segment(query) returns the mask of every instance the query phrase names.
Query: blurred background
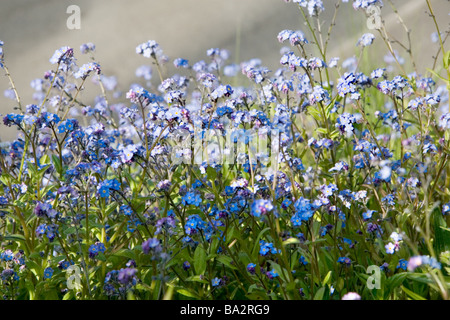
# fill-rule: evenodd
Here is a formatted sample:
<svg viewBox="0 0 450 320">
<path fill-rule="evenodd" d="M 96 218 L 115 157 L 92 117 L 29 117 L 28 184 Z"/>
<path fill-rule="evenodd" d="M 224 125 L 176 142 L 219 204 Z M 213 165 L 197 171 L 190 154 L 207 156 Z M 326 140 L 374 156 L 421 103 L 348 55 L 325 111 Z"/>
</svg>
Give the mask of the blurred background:
<svg viewBox="0 0 450 320">
<path fill-rule="evenodd" d="M 158 42 L 166 55 L 172 60 L 179 57 L 188 59 L 191 64 L 203 59 L 207 60 L 206 51 L 211 48 L 228 49 L 231 55 L 229 63 L 237 63 L 255 58 L 261 59 L 263 65 L 274 71 L 279 68 L 280 50 L 284 46 L 277 41 L 277 35 L 282 29 L 303 30 L 309 39 L 303 17 L 296 4 L 278 0 L 111 0 L 0 0 L 0 40 L 4 41 L 5 61 L 14 80 L 24 106 L 33 103 L 30 82 L 52 68 L 49 60 L 56 49 L 66 45 L 72 47 L 80 65 L 89 61 L 87 56 L 80 53 L 80 45 L 89 42 L 96 44 L 95 58 L 100 63 L 103 75 L 117 77 L 120 89 L 126 93 L 130 84 L 136 82 L 135 69 L 144 64 L 150 65 L 152 61 L 134 53 L 138 44 L 151 40 Z M 353 10 L 350 0 L 339 8 L 336 25 L 333 31 L 327 57 L 340 57 L 340 63 L 359 53 L 356 43 L 363 33 L 372 32 L 376 37 L 374 44 L 365 58 L 382 62 L 387 50 L 376 30 L 369 30 L 364 12 Z M 432 59 L 439 47 L 432 39 L 431 33 L 435 31 L 433 21 L 427 13 L 426 0 L 392 0 L 400 15 L 411 32 L 413 53 L 420 72 L 426 72 L 426 67 L 432 66 Z M 392 36 L 407 44 L 406 33 L 391 9 L 390 1 L 385 0 L 382 15 Z M 431 0 L 432 6 L 444 32 L 448 26 L 450 2 L 446 0 Z M 4 115 L 13 111 L 16 102 L 5 97 L 3 93 L 10 85 L 7 77 L 3 75 L 0 79 L 0 114 Z M 69 5 L 78 5 L 81 12 L 80 29 L 69 30 L 66 23 L 71 14 L 66 12 Z M 323 0 L 326 10 L 319 16 L 323 22 L 323 29 L 328 30 L 337 0 Z M 0 141 L 14 139 L 18 131 L 7 127 L 0 123 Z M 408 58 L 400 46 L 394 45 L 407 62 Z M 84 95 L 80 98 L 87 104 L 92 97 Z"/>
</svg>

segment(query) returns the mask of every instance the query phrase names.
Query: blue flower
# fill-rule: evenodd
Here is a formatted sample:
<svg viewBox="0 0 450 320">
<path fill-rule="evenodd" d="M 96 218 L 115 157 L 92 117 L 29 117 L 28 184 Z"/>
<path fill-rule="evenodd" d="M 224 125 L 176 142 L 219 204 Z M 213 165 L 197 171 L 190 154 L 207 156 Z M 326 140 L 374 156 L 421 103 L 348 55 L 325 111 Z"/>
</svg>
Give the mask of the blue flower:
<svg viewBox="0 0 450 320">
<path fill-rule="evenodd" d="M 381 78 L 383 77 L 386 70 L 385 68 L 378 68 L 374 70 L 371 73 L 370 78 L 373 79 Z"/>
<path fill-rule="evenodd" d="M 308 262 L 304 256 L 302 255 L 299 260 L 299 263 L 303 265 L 307 265 L 308 263 Z"/>
<path fill-rule="evenodd" d="M 444 204 L 442 208 L 442 214 L 445 215 L 449 214 L 450 210 L 450 202 L 449 202 L 445 204 Z"/>
<path fill-rule="evenodd" d="M 47 112 L 44 112 L 43 111 L 42 116 L 46 125 L 49 125 L 56 124 L 60 122 L 60 119 L 58 115 L 56 114 L 51 113 Z"/>
<path fill-rule="evenodd" d="M 135 72 L 136 77 L 142 77 L 146 80 L 148 81 L 152 79 L 152 71 L 151 66 L 145 65 L 141 65 L 143 66 L 138 67 Z"/>
<path fill-rule="evenodd" d="M 278 277 L 278 273 L 274 270 L 276 269 L 272 269 L 272 270 L 266 273 L 267 277 L 270 279 L 272 279 Z"/>
<path fill-rule="evenodd" d="M 118 180 L 114 179 L 109 179 L 111 180 L 106 180 L 106 184 L 110 189 L 118 191 L 120 190 L 120 182 Z"/>
<path fill-rule="evenodd" d="M 269 200 L 259 199 L 254 201 L 251 207 L 251 214 L 256 217 L 261 217 L 261 215 L 263 215 L 269 212 L 274 208 L 271 201 Z"/>
<path fill-rule="evenodd" d="M 282 30 L 278 35 L 277 37 L 278 41 L 282 43 L 287 40 L 289 40 L 289 41 L 292 46 L 296 46 L 302 44 L 307 44 L 308 42 L 306 38 L 304 36 L 303 32 L 299 30 L 295 31 L 289 30 Z"/>
<path fill-rule="evenodd" d="M 139 44 L 136 48 L 136 53 L 139 54 L 143 55 L 145 57 L 149 58 L 151 57 L 156 59 L 157 55 L 161 54 L 161 50 L 158 43 L 154 40 L 150 40 L 145 43 Z"/>
<path fill-rule="evenodd" d="M 89 52 L 94 52 L 95 50 L 95 44 L 88 42 L 89 43 L 85 43 L 80 46 L 80 50 L 82 54 L 87 54 Z"/>
<path fill-rule="evenodd" d="M 182 201 L 183 205 L 192 205 L 199 206 L 202 201 L 201 197 L 199 194 L 195 194 L 197 193 L 190 191 L 192 192 L 187 192 L 185 196 L 182 197 Z"/>
<path fill-rule="evenodd" d="M 0 205 L 4 205 L 8 204 L 8 199 L 6 197 L 2 196 L 0 196 Z"/>
<path fill-rule="evenodd" d="M 249 263 L 247 266 L 247 271 L 251 274 L 255 274 L 256 270 L 255 271 L 256 266 L 257 265 L 253 263 Z"/>
<path fill-rule="evenodd" d="M 96 243 L 90 246 L 88 251 L 89 253 L 89 257 L 92 258 L 96 257 L 99 253 L 101 253 L 105 252 L 106 249 L 103 243 L 99 242 L 96 242 Z"/>
<path fill-rule="evenodd" d="M 56 50 L 52 57 L 51 57 L 49 61 L 53 64 L 64 63 L 68 63 L 72 57 L 73 55 L 73 49 L 67 46 L 64 46 L 57 50 Z"/>
<path fill-rule="evenodd" d="M 418 267 L 425 265 L 427 265 L 433 269 L 441 269 L 441 263 L 436 260 L 435 258 L 423 255 L 421 256 L 414 256 L 409 259 L 407 263 L 407 268 L 409 271 L 413 271 Z"/>
<path fill-rule="evenodd" d="M 24 117 L 23 115 L 15 114 L 7 114 L 3 119 L 3 121 L 4 125 L 8 126 L 15 125 L 20 125 Z"/>
<path fill-rule="evenodd" d="M 338 258 L 337 262 L 343 264 L 347 265 L 345 266 L 350 266 L 351 264 L 351 259 L 347 257 L 342 257 Z"/>
<path fill-rule="evenodd" d="M 73 261 L 70 262 L 66 260 L 63 260 L 58 263 L 58 268 L 63 269 L 61 270 L 65 270 L 71 265 L 73 265 Z"/>
<path fill-rule="evenodd" d="M 124 268 L 119 270 L 117 277 L 118 282 L 122 284 L 126 285 L 130 283 L 134 280 L 135 276 L 136 272 L 137 274 L 137 269 L 133 268 Z"/>
<path fill-rule="evenodd" d="M 265 256 L 270 253 L 275 254 L 281 251 L 279 250 L 278 250 L 274 247 L 273 243 L 267 242 L 266 243 L 263 239 L 259 242 L 260 246 L 260 252 L 259 250 L 260 255 Z"/>
<path fill-rule="evenodd" d="M 110 195 L 110 190 L 108 186 L 104 185 L 100 185 L 100 189 L 99 187 L 98 192 L 100 196 L 100 197 L 104 198 L 108 198 Z"/>
<path fill-rule="evenodd" d="M 187 261 L 185 261 L 183 264 L 183 268 L 186 272 L 189 268 L 190 270 L 191 264 Z"/>
<path fill-rule="evenodd" d="M 348 113 L 342 113 L 337 119 L 336 128 L 338 128 L 341 133 L 344 134 L 350 135 L 354 130 L 353 124 L 356 123 L 357 118 L 353 115 Z"/>
<path fill-rule="evenodd" d="M 8 249 L 6 250 L 5 251 L 1 253 L 0 258 L 1 260 L 6 261 L 11 261 L 13 259 L 14 255 L 12 251 Z"/>
<path fill-rule="evenodd" d="M 369 210 L 363 213 L 363 218 L 364 220 L 368 220 L 372 218 L 373 213 L 374 213 L 378 212 L 374 210 Z"/>
<path fill-rule="evenodd" d="M 86 79 L 89 74 L 93 71 L 94 71 L 98 74 L 100 74 L 100 66 L 98 63 L 94 62 L 90 62 L 88 63 L 83 65 L 74 73 L 74 77 L 77 78 Z"/>
<path fill-rule="evenodd" d="M 54 271 L 51 267 L 47 267 L 44 271 L 44 279 L 50 279 L 53 275 Z"/>
<path fill-rule="evenodd" d="M 324 102 L 329 100 L 329 93 L 322 87 L 318 85 L 314 87 L 312 92 L 309 96 L 309 101 L 312 106 L 315 103 L 321 102 L 324 101 Z"/>
<path fill-rule="evenodd" d="M 160 240 L 157 238 L 149 238 L 149 239 L 142 243 L 142 249 L 145 254 L 149 254 L 150 253 L 155 254 L 160 254 L 158 253 L 162 252 L 162 248 Z"/>
<path fill-rule="evenodd" d="M 409 101 L 408 105 L 408 109 L 415 110 L 416 110 L 420 107 L 423 106 L 424 101 L 422 97 L 417 97 Z M 446 114 L 443 114 L 440 119 L 440 121 L 441 121 Z M 442 128 L 442 124 L 444 123 L 439 122 L 439 123 Z"/>
<path fill-rule="evenodd" d="M 188 68 L 189 66 L 188 60 L 181 58 L 176 58 L 173 63 L 176 68 Z"/>
<path fill-rule="evenodd" d="M 197 180 L 193 183 L 192 188 L 193 188 L 195 189 L 203 186 L 203 184 L 199 179 L 195 179 Z"/>
<path fill-rule="evenodd" d="M 391 206 L 394 206 L 395 204 L 395 198 L 394 194 L 390 194 L 386 195 L 386 196 L 382 198 L 382 202 L 386 203 Z"/>
<path fill-rule="evenodd" d="M 400 259 L 398 265 L 397 264 L 397 269 L 402 268 L 400 269 L 407 270 L 408 265 L 408 261 L 404 259 Z"/>
<path fill-rule="evenodd" d="M 58 133 L 64 133 L 66 130 L 65 122 L 61 123 L 58 127 Z"/>
<path fill-rule="evenodd" d="M 281 206 L 283 209 L 287 209 L 292 203 L 293 202 L 289 199 L 284 199 L 282 203 L 281 202 Z"/>
<path fill-rule="evenodd" d="M 387 80 L 382 80 L 384 81 L 379 82 L 377 86 L 377 87 L 381 92 L 385 94 L 389 94 L 394 88 L 394 83 Z"/>
<path fill-rule="evenodd" d="M 92 257 L 96 257 L 94 256 L 98 255 L 98 249 L 97 245 L 94 244 L 90 246 L 89 249 L 89 256 Z"/>
<path fill-rule="evenodd" d="M 372 44 L 375 37 L 372 33 L 364 33 L 361 38 L 358 40 L 357 45 L 358 46 L 364 47 L 368 46 Z"/>
<path fill-rule="evenodd" d="M 133 212 L 132 208 L 130 206 L 126 205 L 121 205 L 120 207 L 120 211 L 124 213 L 123 214 L 127 216 L 131 216 Z"/>
<path fill-rule="evenodd" d="M 302 220 L 300 216 L 298 215 L 300 214 L 295 213 L 291 218 L 290 220 L 293 226 L 297 227 L 301 226 L 302 222 Z"/>
<path fill-rule="evenodd" d="M 198 214 L 193 214 L 188 217 L 186 221 L 185 228 L 187 234 L 190 235 L 195 233 L 199 230 L 205 230 L 206 228 L 206 222 L 202 220 Z"/>
<path fill-rule="evenodd" d="M 212 286 L 215 287 L 220 286 L 222 281 L 220 278 L 214 277 L 216 278 L 212 279 Z"/>
<path fill-rule="evenodd" d="M 314 215 L 315 209 L 312 204 L 311 204 L 309 199 L 306 199 L 302 197 L 301 197 L 294 203 L 294 207 L 296 211 L 295 215 L 303 221 L 307 221 L 308 220 Z"/>
<path fill-rule="evenodd" d="M 395 244 L 394 244 L 390 242 L 386 245 L 385 244 L 386 253 L 388 254 L 392 254 L 394 253 L 396 248 Z"/>
<path fill-rule="evenodd" d="M 2 280 L 6 282 L 7 281 L 18 281 L 19 279 L 19 277 L 16 272 L 12 269 L 4 269 L 1 274 L 0 276 Z"/>
</svg>

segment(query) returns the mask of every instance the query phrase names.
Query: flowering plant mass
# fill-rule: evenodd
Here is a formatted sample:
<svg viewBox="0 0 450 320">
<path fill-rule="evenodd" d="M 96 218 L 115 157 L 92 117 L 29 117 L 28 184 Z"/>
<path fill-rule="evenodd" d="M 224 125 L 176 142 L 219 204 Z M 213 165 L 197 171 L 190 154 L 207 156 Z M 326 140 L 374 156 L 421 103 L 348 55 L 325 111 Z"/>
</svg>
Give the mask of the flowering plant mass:
<svg viewBox="0 0 450 320">
<path fill-rule="evenodd" d="M 194 63 L 182 58 L 170 59 L 154 39 L 136 46 L 135 58 L 147 62 L 135 72 L 144 85 L 134 84 L 122 95 L 115 77 L 103 75 L 101 62 L 95 60 L 95 44 L 85 43 L 79 51 L 67 45 L 57 50 L 50 59 L 52 69 L 30 83 L 35 91 L 32 104 L 23 102 L 7 68 L 7 43 L 0 42 L 0 65 L 11 82 L 5 94 L 15 100 L 16 112 L 3 115 L 3 126 L 18 128 L 17 138 L 0 144 L 0 290 L 2 299 L 229 299 L 311 299 L 324 300 L 449 299 L 450 274 L 450 116 L 448 99 L 450 84 L 450 51 L 444 47 L 450 31 L 440 30 L 429 1 L 425 0 L 436 28 L 437 44 L 434 65 L 421 75 L 413 61 L 410 71 L 381 19 L 370 33 L 363 31 L 355 45 L 360 55 L 344 60 L 327 57 L 328 42 L 333 33 L 334 17 L 325 31 L 320 17 L 325 9 L 321 0 L 286 0 L 286 6 L 295 6 L 305 23 L 302 30 L 281 30 L 273 40 L 282 44 L 278 71 L 269 70 L 257 58 L 237 64 L 231 62 L 228 50 L 216 48 L 207 49 L 205 59 Z M 335 0 L 335 18 L 338 10 L 350 10 L 363 15 L 384 5 L 381 0 Z M 387 57 L 384 64 L 374 66 L 366 54 L 376 41 L 385 43 Z M 88 85 L 97 86 L 99 95 L 92 101 L 81 101 L 80 92 Z M 165 72 L 171 62 L 178 72 L 169 77 Z M 413 59 L 410 43 L 401 47 L 409 58 Z M 79 56 L 90 56 L 91 62 L 78 64 Z"/>
</svg>

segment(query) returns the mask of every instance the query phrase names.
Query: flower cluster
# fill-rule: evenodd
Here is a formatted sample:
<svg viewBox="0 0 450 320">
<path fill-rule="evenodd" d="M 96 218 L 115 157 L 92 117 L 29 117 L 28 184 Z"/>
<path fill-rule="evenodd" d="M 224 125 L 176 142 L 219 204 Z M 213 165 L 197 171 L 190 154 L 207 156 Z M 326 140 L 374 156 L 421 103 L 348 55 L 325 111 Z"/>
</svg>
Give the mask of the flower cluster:
<svg viewBox="0 0 450 320">
<path fill-rule="evenodd" d="M 165 66 L 169 59 L 154 39 L 136 46 L 136 58 L 152 62 L 135 70 L 137 81 L 122 93 L 114 76 L 106 76 L 95 59 L 95 44 L 86 42 L 79 50 L 94 60 L 78 67 L 75 50 L 65 45 L 50 58 L 53 69 L 31 82 L 34 102 L 24 106 L 18 100 L 16 112 L 3 115 L 3 124 L 21 132 L 15 140 L 0 144 L 0 258 L 2 293 L 7 298 L 40 298 L 46 295 L 63 299 L 160 299 L 164 298 L 229 299 L 245 297 L 251 299 L 321 299 L 352 300 L 395 297 L 448 298 L 447 264 L 450 207 L 448 158 L 450 147 L 450 122 L 447 83 L 415 72 L 408 74 L 399 54 L 394 52 L 389 38 L 386 60 L 364 62 L 363 55 L 379 36 L 364 32 L 356 43 L 360 56 L 342 60 L 328 57 L 319 17 L 326 8 L 321 0 L 293 0 L 305 23 L 302 30 L 282 29 L 275 38 L 282 47 L 277 69 L 269 70 L 258 57 L 238 64 L 231 62 L 229 51 L 218 48 L 208 49 L 204 60 L 172 59 L 176 74 L 168 75 Z M 361 282 L 369 265 L 383 270 L 385 288 L 374 295 Z M 84 101 L 80 92 L 91 80 L 101 93 L 91 101 Z M 352 11 L 382 5 L 381 0 L 354 0 Z M 73 289 L 65 277 L 83 282 Z M 4 66 L 3 45 L 0 41 L 0 64 Z M 16 92 L 11 89 L 5 95 L 17 101 Z M 421 292 L 411 293 L 417 286 Z"/>
</svg>

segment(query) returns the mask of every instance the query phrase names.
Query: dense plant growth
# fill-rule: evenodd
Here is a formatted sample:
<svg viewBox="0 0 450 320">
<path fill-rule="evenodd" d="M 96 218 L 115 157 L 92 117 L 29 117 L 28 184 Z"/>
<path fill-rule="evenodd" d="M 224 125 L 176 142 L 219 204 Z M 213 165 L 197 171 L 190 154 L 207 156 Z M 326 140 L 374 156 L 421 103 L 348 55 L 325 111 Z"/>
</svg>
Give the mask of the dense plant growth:
<svg viewBox="0 0 450 320">
<path fill-rule="evenodd" d="M 448 299 L 450 280 L 450 168 L 449 164 L 450 120 L 448 105 L 450 51 L 443 48 L 449 33 L 436 29 L 439 51 L 426 76 L 407 69 L 382 23 L 371 33 L 364 33 L 356 44 L 362 55 L 342 61 L 326 56 L 335 21 L 325 31 L 319 18 L 324 9 L 321 0 L 295 0 L 285 5 L 297 7 L 305 22 L 303 31 L 281 30 L 277 40 L 286 45 L 281 52 L 279 70 L 269 71 L 258 59 L 232 64 L 227 50 L 208 49 L 204 60 L 194 63 L 180 57 L 172 61 L 179 72 L 169 77 L 164 73 L 170 60 L 154 40 L 137 45 L 135 58 L 151 62 L 135 71 L 143 85 L 133 84 L 125 95 L 118 92 L 116 78 L 104 75 L 95 59 L 95 44 L 88 43 L 80 47 L 81 55 L 89 55 L 93 61 L 78 66 L 74 48 L 62 47 L 50 58 L 53 68 L 31 84 L 35 91 L 32 105 L 22 100 L 7 67 L 7 44 L 0 44 L 1 65 L 12 85 L 4 93 L 16 101 L 16 112 L 3 115 L 3 125 L 19 129 L 17 140 L 1 143 L 0 176 L 1 295 L 3 299 Z M 385 41 L 390 62 L 374 67 L 363 56 L 374 40 Z M 364 15 L 371 8 L 384 5 L 378 0 L 355 0 L 353 4 L 336 1 L 335 10 L 351 10 Z M 99 96 L 92 102 L 81 101 L 79 93 L 88 85 L 98 86 Z M 412 59 L 411 46 L 404 45 L 406 55 Z M 432 22 L 435 16 L 428 2 Z"/>
</svg>

